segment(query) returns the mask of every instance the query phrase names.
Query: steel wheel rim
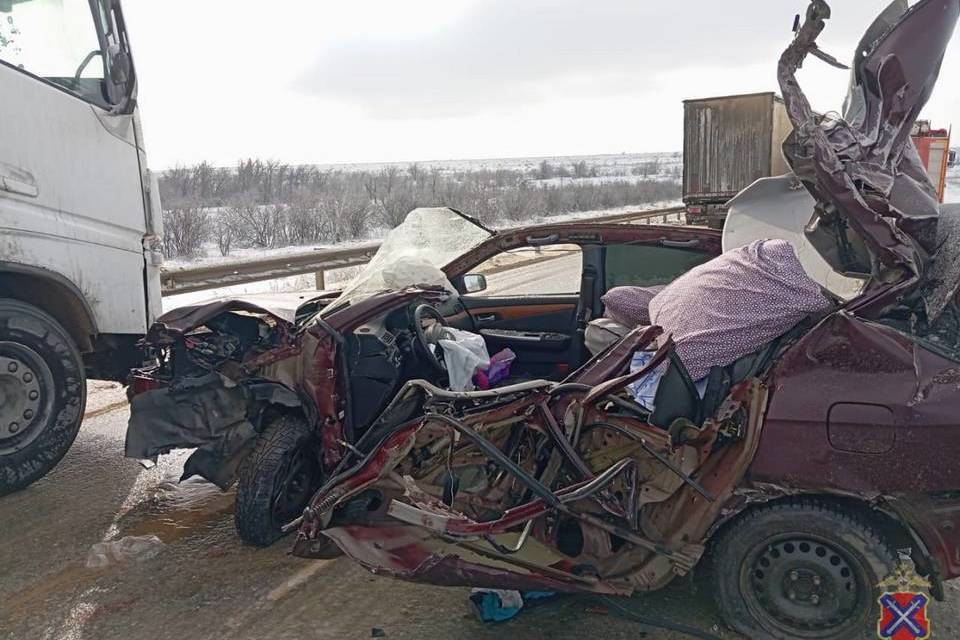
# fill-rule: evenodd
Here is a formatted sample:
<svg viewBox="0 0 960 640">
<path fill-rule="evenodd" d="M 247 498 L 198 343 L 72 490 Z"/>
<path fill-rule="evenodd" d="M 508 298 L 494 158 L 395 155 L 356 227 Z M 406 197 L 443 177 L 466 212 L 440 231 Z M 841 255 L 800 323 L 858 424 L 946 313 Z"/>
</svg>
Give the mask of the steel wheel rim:
<svg viewBox="0 0 960 640">
<path fill-rule="evenodd" d="M 53 407 L 55 385 L 50 368 L 41 355 L 32 349 L 19 343 L 0 341 L 0 454 L 13 453 L 26 447 L 41 434 Z"/>
<path fill-rule="evenodd" d="M 814 638 L 833 635 L 856 622 L 855 615 L 862 607 L 871 590 L 870 586 L 862 583 L 862 565 L 848 553 L 827 539 L 811 534 L 785 534 L 767 539 L 752 549 L 741 565 L 740 586 L 748 607 L 768 625 L 797 636 Z"/>
</svg>

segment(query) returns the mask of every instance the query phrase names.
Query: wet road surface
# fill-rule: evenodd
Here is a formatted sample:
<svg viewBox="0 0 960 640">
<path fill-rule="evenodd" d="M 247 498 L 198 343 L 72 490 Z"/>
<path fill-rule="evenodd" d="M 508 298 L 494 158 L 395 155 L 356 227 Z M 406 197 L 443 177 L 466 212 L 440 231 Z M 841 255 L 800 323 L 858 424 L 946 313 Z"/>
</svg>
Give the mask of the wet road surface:
<svg viewBox="0 0 960 640">
<path fill-rule="evenodd" d="M 473 618 L 466 605 L 467 589 L 416 585 L 373 576 L 344 558 L 312 562 L 288 556 L 289 540 L 265 550 L 241 545 L 233 530 L 233 497 L 204 482 L 177 483 L 185 454 L 162 457 L 158 466 L 149 470 L 121 456 L 127 415 L 126 406 L 96 412 L 114 401 L 109 397 L 92 402 L 94 407 L 70 453 L 51 474 L 24 491 L 0 499 L 0 638 L 60 640 L 148 638 L 152 640 L 232 638 L 257 640 L 278 638 L 369 639 L 375 627 L 392 639 L 541 639 L 584 638 L 673 640 L 688 636 L 646 627 L 620 617 L 590 598 L 570 597 L 550 601 L 499 625 L 482 625 Z M 737 636 L 722 629 L 705 577 L 679 580 L 665 591 L 620 601 L 636 612 L 693 625 L 727 639 Z M 155 535 L 165 543 L 157 556 L 96 569 L 85 568 L 92 544 L 134 535 Z M 950 583 L 947 603 L 933 606 L 935 637 L 957 638 L 958 589 Z"/>
</svg>

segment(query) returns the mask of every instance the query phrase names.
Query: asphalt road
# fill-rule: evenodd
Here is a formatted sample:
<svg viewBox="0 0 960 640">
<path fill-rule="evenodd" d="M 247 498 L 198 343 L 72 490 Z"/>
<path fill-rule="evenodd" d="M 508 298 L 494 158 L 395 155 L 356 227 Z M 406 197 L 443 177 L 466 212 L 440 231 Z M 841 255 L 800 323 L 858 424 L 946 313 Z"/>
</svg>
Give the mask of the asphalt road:
<svg viewBox="0 0 960 640">
<path fill-rule="evenodd" d="M 488 288 L 479 296 L 498 296 L 540 295 L 551 294 L 575 293 L 579 290 L 582 260 L 578 252 L 530 264 L 520 268 L 503 271 L 487 276 Z"/>
</svg>

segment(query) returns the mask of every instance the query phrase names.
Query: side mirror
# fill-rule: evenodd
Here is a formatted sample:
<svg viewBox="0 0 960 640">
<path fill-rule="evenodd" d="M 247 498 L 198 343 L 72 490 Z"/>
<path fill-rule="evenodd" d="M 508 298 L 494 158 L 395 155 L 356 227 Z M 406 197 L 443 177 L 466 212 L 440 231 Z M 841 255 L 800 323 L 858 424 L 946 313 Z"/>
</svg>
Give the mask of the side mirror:
<svg viewBox="0 0 960 640">
<path fill-rule="evenodd" d="M 108 95 L 116 113 L 126 114 L 130 112 L 133 85 L 132 70 L 132 64 L 129 54 L 118 45 L 110 44 L 107 50 L 107 64 L 108 68 L 107 89 Z"/>
<path fill-rule="evenodd" d="M 485 276 L 481 274 L 468 274 L 463 277 L 464 292 L 468 294 L 483 292 L 487 287 L 487 282 Z"/>
<path fill-rule="evenodd" d="M 107 71 L 106 86 L 109 100 L 113 107 L 110 112 L 115 115 L 127 115 L 133 113 L 136 107 L 136 74 L 130 52 L 123 13 L 118 0 L 110 0 L 109 9 L 111 16 L 107 16 L 107 24 L 102 25 L 101 39 L 106 39 L 107 44 L 105 52 Z"/>
</svg>

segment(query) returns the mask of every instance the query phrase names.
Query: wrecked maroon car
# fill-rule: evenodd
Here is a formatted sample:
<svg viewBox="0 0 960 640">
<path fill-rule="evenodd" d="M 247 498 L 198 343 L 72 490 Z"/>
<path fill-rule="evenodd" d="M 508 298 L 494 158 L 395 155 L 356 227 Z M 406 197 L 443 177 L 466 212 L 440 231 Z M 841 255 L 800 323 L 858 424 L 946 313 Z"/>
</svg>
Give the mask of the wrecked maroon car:
<svg viewBox="0 0 960 640">
<path fill-rule="evenodd" d="M 345 448 L 335 449 L 338 461 L 299 519 L 295 554 L 314 558 L 331 539 L 352 558 L 376 573 L 435 584 L 521 590 L 623 594 L 660 588 L 709 557 L 719 609 L 731 626 L 751 638 L 849 638 L 876 631 L 879 583 L 909 558 L 936 598 L 943 597 L 943 581 L 960 576 L 960 310 L 956 304 L 960 275 L 960 207 L 939 204 L 908 135 L 931 91 L 960 11 L 959 0 L 896 1 L 874 22 L 858 47 L 843 117 L 815 115 L 794 76 L 809 55 L 840 65 L 815 45 L 830 10 L 822 0 L 814 0 L 779 64 L 779 80 L 794 130 L 783 147 L 794 174 L 758 181 L 733 201 L 722 243 L 728 252 L 753 251 L 768 238 L 786 240 L 811 281 L 820 285 L 828 304 L 759 347 L 693 376 L 682 323 L 657 327 L 658 312 L 687 278 L 675 280 L 649 302 L 652 326 L 636 328 L 562 379 L 522 380 L 486 390 L 452 391 L 429 379 L 411 379 Z M 652 403 L 639 403 L 636 385 L 657 373 Z M 604 287 L 603 277 L 581 287 L 580 308 Z M 721 316 L 727 302 L 721 296 L 707 301 Z M 736 347 L 744 336 L 728 335 L 721 347 Z M 709 275 L 710 263 L 687 267 Z M 314 419 L 336 421 L 335 413 Z"/>
<path fill-rule="evenodd" d="M 126 445 L 127 456 L 146 460 L 175 449 L 194 448 L 184 467 L 184 477 L 199 475 L 226 489 L 236 484 L 236 527 L 243 541 L 268 546 L 282 536 L 282 526 L 300 516 L 312 495 L 335 470 L 353 462 L 358 445 L 407 381 L 420 380 L 448 390 L 457 376 L 449 370 L 441 338 L 454 330 L 470 334 L 492 354 L 512 353 L 509 374 L 497 386 L 533 380 L 561 380 L 589 360 L 583 337 L 590 321 L 600 316 L 604 292 L 621 285 L 662 285 L 720 253 L 721 239 L 717 231 L 672 226 L 574 223 L 547 224 L 496 232 L 449 208 L 417 209 L 386 238 L 366 270 L 342 292 L 320 296 L 293 309 L 260 306 L 250 301 L 234 300 L 176 309 L 159 318 L 146 338 L 157 363 L 131 374 L 131 412 Z"/>
</svg>

